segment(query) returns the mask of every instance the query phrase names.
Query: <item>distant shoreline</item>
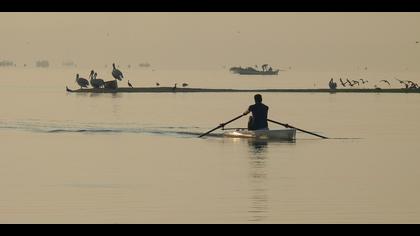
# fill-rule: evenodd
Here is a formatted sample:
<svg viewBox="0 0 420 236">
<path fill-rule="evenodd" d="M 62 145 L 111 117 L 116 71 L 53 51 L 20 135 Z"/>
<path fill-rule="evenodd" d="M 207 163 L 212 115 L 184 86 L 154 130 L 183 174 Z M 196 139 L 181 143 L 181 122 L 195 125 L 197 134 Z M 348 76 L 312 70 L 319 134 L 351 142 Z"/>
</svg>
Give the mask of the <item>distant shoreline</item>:
<svg viewBox="0 0 420 236">
<path fill-rule="evenodd" d="M 67 92 L 76 93 L 179 93 L 177 92 L 186 93 L 197 93 L 214 92 L 219 93 L 232 92 L 255 92 L 282 93 L 420 93 L 420 89 L 407 89 L 403 88 L 399 89 L 368 89 L 364 88 L 360 89 L 298 89 L 221 89 L 199 88 L 178 88 L 174 89 L 173 87 L 149 87 L 127 88 L 117 88 L 116 90 L 99 88 L 100 89 L 89 88 L 91 89 L 78 89 L 74 90 L 66 88 Z"/>
</svg>

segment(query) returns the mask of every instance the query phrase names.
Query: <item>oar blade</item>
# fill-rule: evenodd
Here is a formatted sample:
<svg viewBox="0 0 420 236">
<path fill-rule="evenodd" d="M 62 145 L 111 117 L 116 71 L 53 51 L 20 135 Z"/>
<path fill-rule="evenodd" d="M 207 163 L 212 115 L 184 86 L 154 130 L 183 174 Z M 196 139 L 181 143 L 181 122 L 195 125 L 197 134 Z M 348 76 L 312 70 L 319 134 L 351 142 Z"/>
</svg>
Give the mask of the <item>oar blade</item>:
<svg viewBox="0 0 420 236">
<path fill-rule="evenodd" d="M 267 119 L 267 121 L 281 125 L 288 128 L 292 128 L 308 134 L 310 134 L 324 139 L 328 139 L 329 138 L 318 134 L 298 128 L 295 127 L 290 125 L 279 122 L 273 120 Z"/>
</svg>

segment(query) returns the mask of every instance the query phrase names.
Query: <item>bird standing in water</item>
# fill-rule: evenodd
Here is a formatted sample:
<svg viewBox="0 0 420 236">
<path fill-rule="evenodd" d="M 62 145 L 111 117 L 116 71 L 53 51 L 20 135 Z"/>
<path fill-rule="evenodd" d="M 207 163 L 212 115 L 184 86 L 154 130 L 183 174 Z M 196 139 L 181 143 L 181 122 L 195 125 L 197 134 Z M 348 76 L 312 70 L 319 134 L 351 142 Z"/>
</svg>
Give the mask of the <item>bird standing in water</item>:
<svg viewBox="0 0 420 236">
<path fill-rule="evenodd" d="M 121 81 L 124 77 L 122 72 L 120 70 L 116 69 L 115 64 L 115 63 L 112 64 L 113 66 L 112 76 L 116 79 Z"/>
<path fill-rule="evenodd" d="M 128 86 L 131 88 L 133 88 L 132 84 L 129 82 L 129 79 L 128 82 Z"/>
<path fill-rule="evenodd" d="M 88 80 L 80 77 L 79 78 L 79 74 L 77 74 L 76 77 L 76 81 L 81 88 L 82 89 L 83 87 L 88 88 L 89 82 Z"/>
<path fill-rule="evenodd" d="M 157 81 L 156 84 L 157 87 L 160 86 L 160 85 Z"/>
<path fill-rule="evenodd" d="M 174 92 L 177 87 L 177 83 L 175 83 L 173 88 L 172 89 Z"/>
</svg>

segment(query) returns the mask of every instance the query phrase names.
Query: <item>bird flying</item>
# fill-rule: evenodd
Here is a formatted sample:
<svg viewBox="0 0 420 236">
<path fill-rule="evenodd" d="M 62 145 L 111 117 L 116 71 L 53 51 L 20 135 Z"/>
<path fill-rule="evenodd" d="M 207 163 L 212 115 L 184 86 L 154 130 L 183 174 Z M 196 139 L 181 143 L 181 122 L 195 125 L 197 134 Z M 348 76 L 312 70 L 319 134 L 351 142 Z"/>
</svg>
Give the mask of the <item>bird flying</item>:
<svg viewBox="0 0 420 236">
<path fill-rule="evenodd" d="M 382 82 L 387 83 L 390 87 L 390 85 L 389 81 L 385 80 L 381 80 L 380 82 Z"/>
</svg>

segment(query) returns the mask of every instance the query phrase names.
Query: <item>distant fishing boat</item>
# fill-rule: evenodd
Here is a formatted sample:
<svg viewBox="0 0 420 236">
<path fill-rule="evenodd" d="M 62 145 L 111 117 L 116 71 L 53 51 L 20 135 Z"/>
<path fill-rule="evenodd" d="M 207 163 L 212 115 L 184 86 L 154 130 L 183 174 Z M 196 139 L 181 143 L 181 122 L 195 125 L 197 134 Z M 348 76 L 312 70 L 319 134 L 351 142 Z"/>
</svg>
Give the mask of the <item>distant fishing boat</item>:
<svg viewBox="0 0 420 236">
<path fill-rule="evenodd" d="M 258 70 L 252 67 L 245 67 L 247 68 L 239 67 L 231 67 L 230 70 L 231 72 L 242 75 L 277 75 L 280 70 L 279 69 L 275 70 L 274 71 L 271 67 L 268 69 L 265 68 L 269 65 L 265 64 L 263 65 L 262 66 L 262 70 Z"/>
</svg>

